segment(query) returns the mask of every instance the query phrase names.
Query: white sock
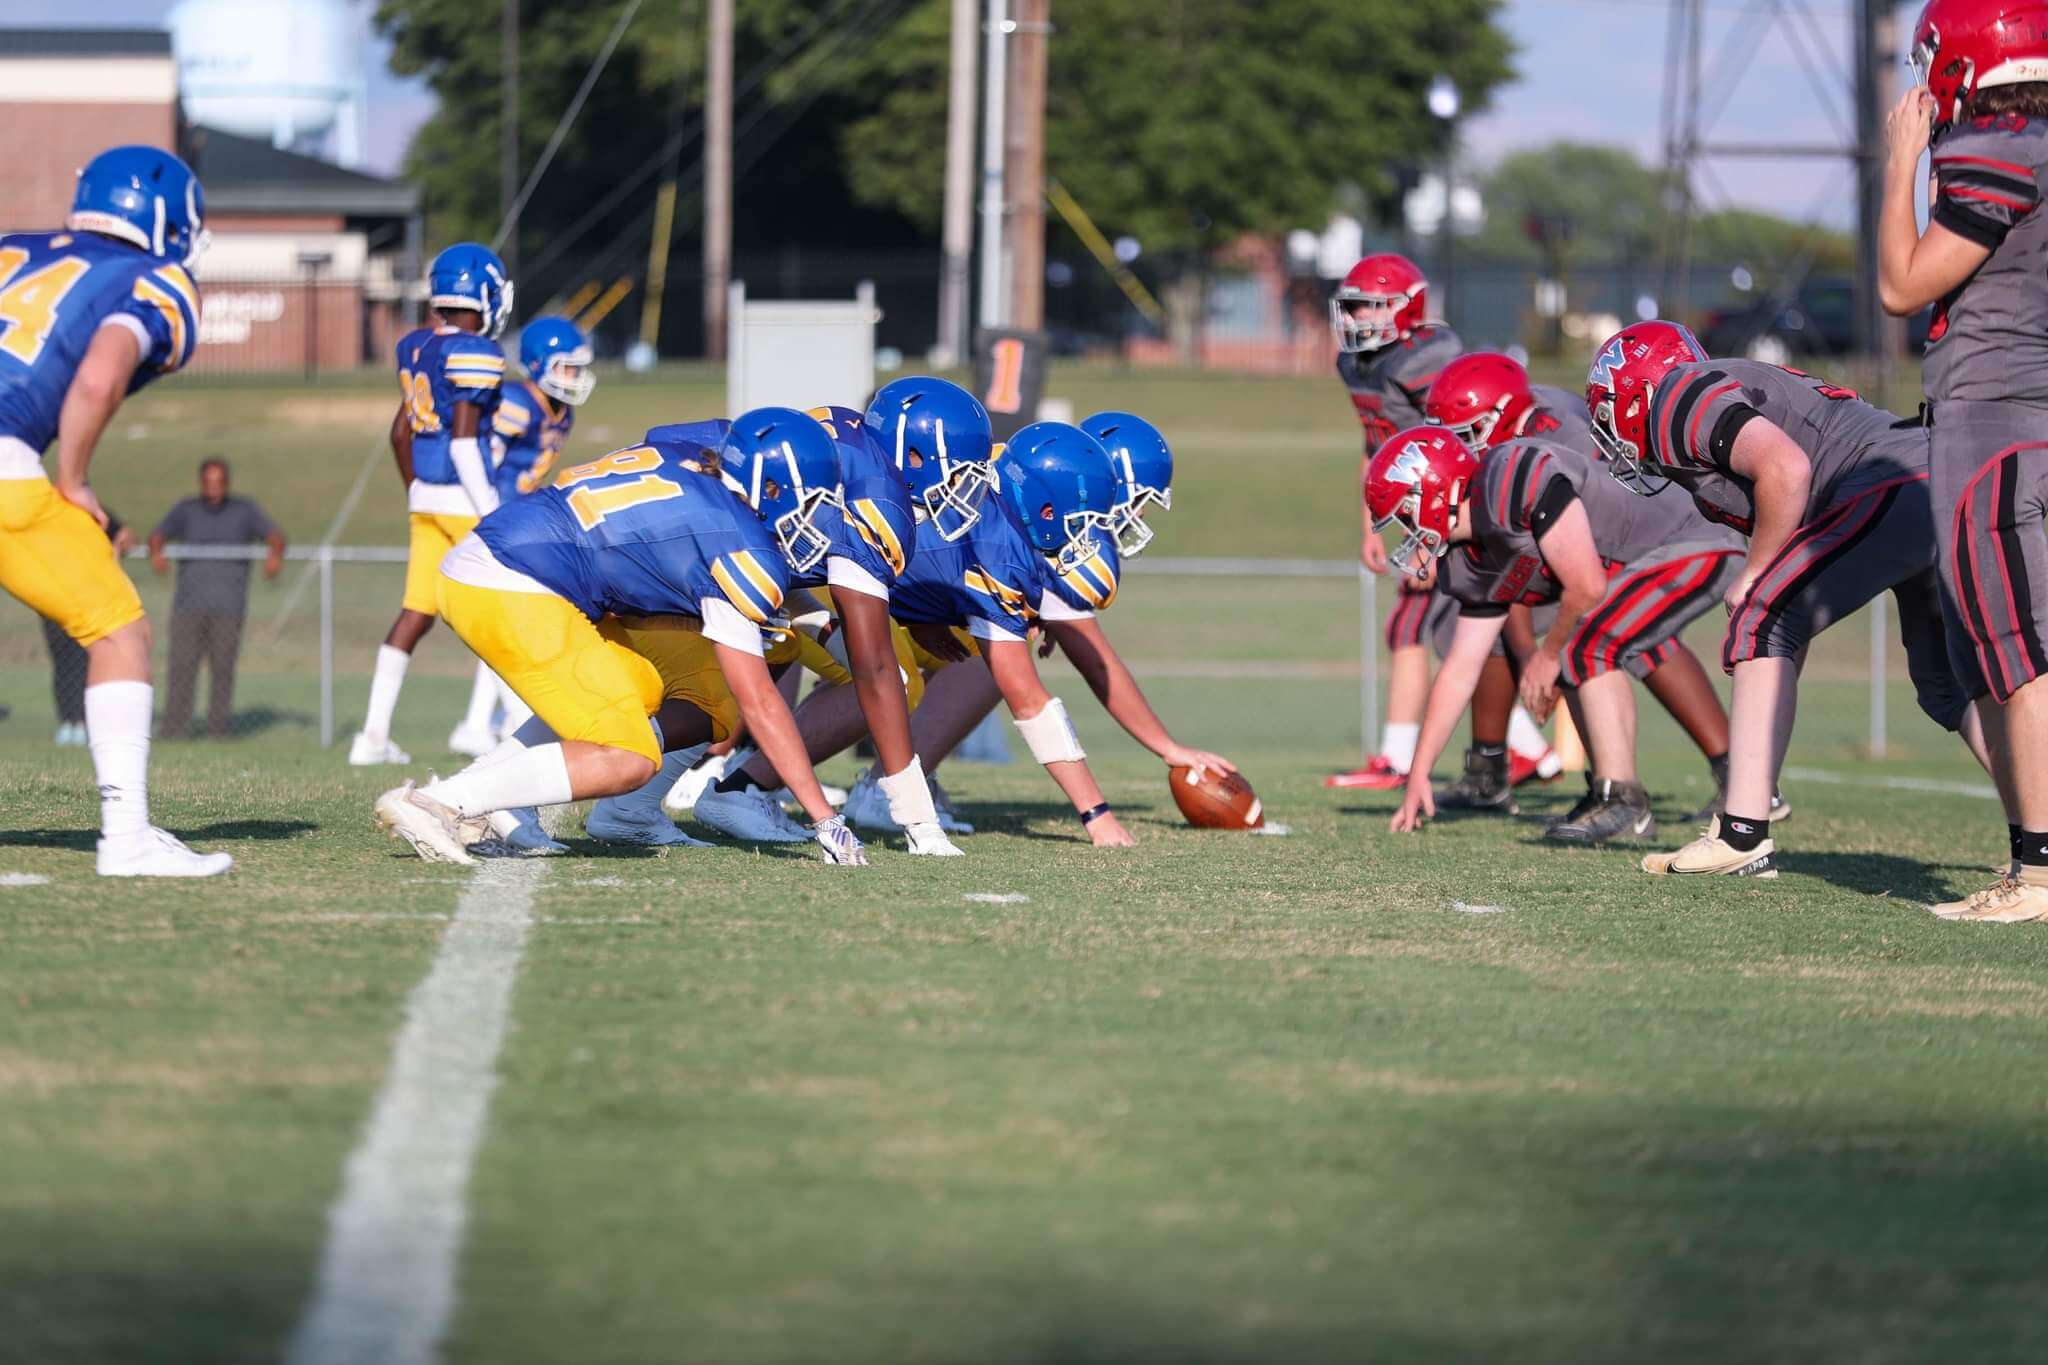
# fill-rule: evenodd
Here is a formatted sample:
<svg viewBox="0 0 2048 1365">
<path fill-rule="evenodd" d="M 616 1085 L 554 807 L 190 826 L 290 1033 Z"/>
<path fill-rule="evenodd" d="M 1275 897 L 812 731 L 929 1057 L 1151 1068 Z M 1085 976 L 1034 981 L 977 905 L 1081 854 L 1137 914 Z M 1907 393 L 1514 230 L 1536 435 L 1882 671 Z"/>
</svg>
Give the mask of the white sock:
<svg viewBox="0 0 2048 1365">
<path fill-rule="evenodd" d="M 612 812 L 643 821 L 667 818 L 662 809 L 662 803 L 676 783 L 702 758 L 707 746 L 702 744 L 666 753 L 656 774 L 640 788 L 632 792 L 604 799 Z"/>
<path fill-rule="evenodd" d="M 153 687 L 147 682 L 117 681 L 88 686 L 83 693 L 88 741 L 101 799 L 102 835 L 111 838 L 148 831 L 147 774 L 153 706 Z"/>
<path fill-rule="evenodd" d="M 449 778 L 431 783 L 421 791 L 467 817 L 523 807 L 541 807 L 565 803 L 573 799 L 564 750 L 560 742 L 550 742 L 509 754 L 494 751 L 491 762 L 478 762 Z"/>
<path fill-rule="evenodd" d="M 1400 724 L 1389 722 L 1383 726 L 1383 736 L 1380 753 L 1395 770 L 1405 772 L 1410 770 L 1419 738 L 1419 723 Z"/>
<path fill-rule="evenodd" d="M 362 733 L 376 740 L 388 740 L 392 719 L 410 659 L 410 654 L 387 644 L 379 646 Z"/>
<path fill-rule="evenodd" d="M 466 713 L 462 724 L 464 728 L 488 730 L 500 691 L 500 682 L 488 666 L 479 661 Z"/>
<path fill-rule="evenodd" d="M 909 764 L 897 774 L 877 777 L 876 785 L 887 799 L 892 820 L 904 827 L 920 824 L 936 823 L 937 817 L 932 797 L 920 759 L 914 754 Z"/>
<path fill-rule="evenodd" d="M 1507 733 L 1507 745 L 1514 754 L 1530 760 L 1540 759 L 1552 746 L 1529 714 L 1520 705 L 1516 705 L 1511 712 Z"/>
</svg>

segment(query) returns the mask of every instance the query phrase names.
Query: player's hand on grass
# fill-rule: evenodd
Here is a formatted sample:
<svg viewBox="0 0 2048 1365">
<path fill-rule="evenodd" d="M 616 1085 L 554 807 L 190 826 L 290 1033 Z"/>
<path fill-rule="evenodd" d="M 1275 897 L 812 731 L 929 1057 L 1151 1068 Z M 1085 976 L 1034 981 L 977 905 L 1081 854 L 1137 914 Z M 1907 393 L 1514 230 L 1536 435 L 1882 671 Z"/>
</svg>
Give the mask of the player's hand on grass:
<svg viewBox="0 0 2048 1365">
<path fill-rule="evenodd" d="M 90 514 L 103 531 L 107 526 L 109 519 L 96 494 L 88 484 L 57 482 L 56 489 L 63 498 Z"/>
<path fill-rule="evenodd" d="M 823 851 L 824 860 L 829 864 L 863 866 L 869 863 L 862 843 L 840 815 L 834 815 L 812 826 L 813 834 Z"/>
<path fill-rule="evenodd" d="M 1433 792 L 1426 772 L 1411 773 L 1401 806 L 1390 819 L 1389 828 L 1392 833 L 1417 832 L 1426 819 L 1435 816 Z"/>
<path fill-rule="evenodd" d="M 969 658 L 969 651 L 953 634 L 949 628 L 938 624 L 925 623 L 908 625 L 906 629 L 913 640 L 926 651 L 939 659 L 949 662 L 960 662 Z"/>
<path fill-rule="evenodd" d="M 1122 825 L 1114 813 L 1105 813 L 1088 824 L 1086 829 L 1094 847 L 1134 847 L 1135 840 Z"/>
<path fill-rule="evenodd" d="M 1164 757 L 1168 767 L 1189 767 L 1199 772 L 1216 771 L 1228 774 L 1236 774 L 1239 770 L 1236 765 L 1221 755 L 1192 748 L 1176 747 L 1168 752 Z"/>
<path fill-rule="evenodd" d="M 1558 699 L 1558 680 L 1561 670 L 1561 662 L 1556 651 L 1546 644 L 1539 644 L 1523 664 L 1520 682 L 1520 702 L 1539 724 L 1547 719 Z"/>
<path fill-rule="evenodd" d="M 965 856 L 964 851 L 955 846 L 937 822 L 917 822 L 905 826 L 906 843 L 910 854 L 918 856 L 957 857 Z"/>
</svg>

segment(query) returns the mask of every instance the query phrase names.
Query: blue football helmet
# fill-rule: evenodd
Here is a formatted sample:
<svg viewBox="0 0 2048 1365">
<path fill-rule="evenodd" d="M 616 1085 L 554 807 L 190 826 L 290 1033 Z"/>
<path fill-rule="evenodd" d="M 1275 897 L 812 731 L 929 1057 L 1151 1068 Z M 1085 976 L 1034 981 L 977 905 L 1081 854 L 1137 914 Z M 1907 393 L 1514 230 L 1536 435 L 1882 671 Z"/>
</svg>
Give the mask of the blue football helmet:
<svg viewBox="0 0 2048 1365">
<path fill-rule="evenodd" d="M 1153 424 L 1132 413 L 1107 410 L 1084 419 L 1080 428 L 1097 439 L 1109 456 L 1118 484 L 1112 529 L 1120 558 L 1140 555 L 1156 534 L 1145 520 L 1146 509 L 1154 505 L 1170 511 L 1173 456 L 1163 436 Z"/>
<path fill-rule="evenodd" d="M 544 317 L 527 324 L 519 334 L 518 349 L 520 362 L 533 382 L 545 393 L 568 405 L 577 406 L 587 401 L 594 390 L 596 378 L 590 367 L 594 358 L 591 344 L 585 333 L 571 321 L 557 317 Z"/>
<path fill-rule="evenodd" d="M 745 413 L 735 420 L 720 449 L 720 480 L 754 509 L 773 531 L 790 567 L 799 574 L 807 573 L 823 560 L 831 545 L 829 521 L 819 524 L 820 514 L 828 509 L 844 515 L 840 495 L 841 478 L 836 445 L 812 416 L 791 408 L 763 407 Z"/>
<path fill-rule="evenodd" d="M 864 416 L 868 432 L 894 460 L 911 491 L 914 503 L 923 509 L 941 538 L 950 542 L 967 535 L 981 515 L 981 504 L 996 483 L 992 466 L 993 438 L 990 421 L 983 405 L 961 386 L 934 377 L 908 377 L 890 382 L 876 393 Z"/>
<path fill-rule="evenodd" d="M 1051 559 L 1064 574 L 1099 552 L 1096 531 L 1112 534 L 1118 485 L 1108 454 L 1094 437 L 1077 427 L 1065 423 L 1037 422 L 1018 430 L 999 455 L 1000 495 L 1018 516 L 1033 546 Z"/>
<path fill-rule="evenodd" d="M 476 243 L 459 243 L 440 252 L 434 259 L 429 270 L 429 301 L 431 308 L 478 311 L 483 319 L 483 334 L 494 339 L 501 334 L 512 312 L 514 288 L 503 261 L 487 247 Z"/>
<path fill-rule="evenodd" d="M 118 146 L 96 155 L 79 173 L 72 209 L 65 223 L 69 230 L 100 233 L 134 245 L 156 257 L 190 266 L 211 240 L 204 226 L 204 197 L 198 178 L 180 158 L 152 146 Z"/>
</svg>

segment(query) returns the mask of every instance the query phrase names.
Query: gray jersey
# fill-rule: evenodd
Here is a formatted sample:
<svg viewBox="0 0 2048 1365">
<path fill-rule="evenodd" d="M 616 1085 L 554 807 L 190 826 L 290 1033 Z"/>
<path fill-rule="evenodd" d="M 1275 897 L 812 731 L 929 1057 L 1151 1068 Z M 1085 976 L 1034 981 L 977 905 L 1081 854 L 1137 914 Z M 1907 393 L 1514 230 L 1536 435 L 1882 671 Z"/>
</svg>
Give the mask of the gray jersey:
<svg viewBox="0 0 2048 1365">
<path fill-rule="evenodd" d="M 1644 498 L 1626 489 L 1590 454 L 1540 437 L 1522 437 L 1486 452 L 1467 504 L 1475 539 L 1448 552 L 1439 567 L 1439 585 L 1460 602 L 1463 615 L 1496 614 L 1517 603 L 1536 606 L 1559 600 L 1562 588 L 1542 557 L 1538 540 L 1573 502 L 1583 502 L 1598 552 L 1612 573 L 1670 546 L 1738 546 L 1734 533 L 1709 524 L 1691 504 L 1681 498 Z"/>
<path fill-rule="evenodd" d="M 1537 406 L 1524 428 L 1524 435 L 1537 436 L 1591 455 L 1596 453 L 1583 394 L 1577 394 L 1551 385 L 1531 385 Z"/>
<path fill-rule="evenodd" d="M 1760 417 L 1782 430 L 1808 455 L 1813 467 L 1809 497 L 1800 522 L 1809 522 L 1835 501 L 1837 491 L 1882 471 L 1863 468 L 1874 462 L 1896 466 L 1898 476 L 1925 473 L 1927 445 L 1923 433 L 1900 429 L 1896 416 L 1862 401 L 1857 394 L 1792 370 L 1750 360 L 1705 360 L 1677 366 L 1658 382 L 1647 418 L 1646 463 L 1688 491 L 1704 516 L 1748 534 L 1755 522 L 1753 484 L 1729 467 L 1736 438 L 1747 423 Z"/>
<path fill-rule="evenodd" d="M 1372 352 L 1338 353 L 1337 373 L 1344 382 L 1364 432 L 1365 452 L 1369 456 L 1387 439 L 1401 430 L 1424 424 L 1423 402 L 1428 390 L 1444 367 L 1462 353 L 1462 345 L 1454 330 L 1439 324 L 1425 324 L 1404 340 Z"/>
<path fill-rule="evenodd" d="M 1954 292 L 1937 305 L 1924 364 L 1925 392 L 1933 402 L 2014 400 L 2048 407 L 2048 269 L 2048 215 L 2036 213 L 2048 174 L 2048 123 L 2006 115 L 1956 123 L 1936 137 L 1931 151 L 1936 194 L 1930 221 L 1991 251 L 1989 258 Z"/>
</svg>

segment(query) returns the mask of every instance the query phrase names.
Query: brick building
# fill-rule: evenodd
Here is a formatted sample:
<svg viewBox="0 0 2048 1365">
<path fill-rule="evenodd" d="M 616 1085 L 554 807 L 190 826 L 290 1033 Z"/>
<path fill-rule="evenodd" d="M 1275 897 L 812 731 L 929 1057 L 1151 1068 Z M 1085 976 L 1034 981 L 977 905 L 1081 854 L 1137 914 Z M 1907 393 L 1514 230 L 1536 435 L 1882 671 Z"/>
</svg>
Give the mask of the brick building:
<svg viewBox="0 0 2048 1365">
<path fill-rule="evenodd" d="M 239 136 L 185 123 L 180 112 L 177 71 L 168 32 L 136 29 L 0 30 L 0 143 L 9 161 L 8 192 L 0 202 L 0 230 L 54 228 L 68 212 L 76 170 L 105 147 L 136 142 L 175 150 L 194 166 L 205 189 L 213 245 L 194 270 L 202 293 L 201 334 L 194 370 L 220 372 L 327 370 L 382 362 L 419 305 L 421 226 L 418 190 Z"/>
</svg>

